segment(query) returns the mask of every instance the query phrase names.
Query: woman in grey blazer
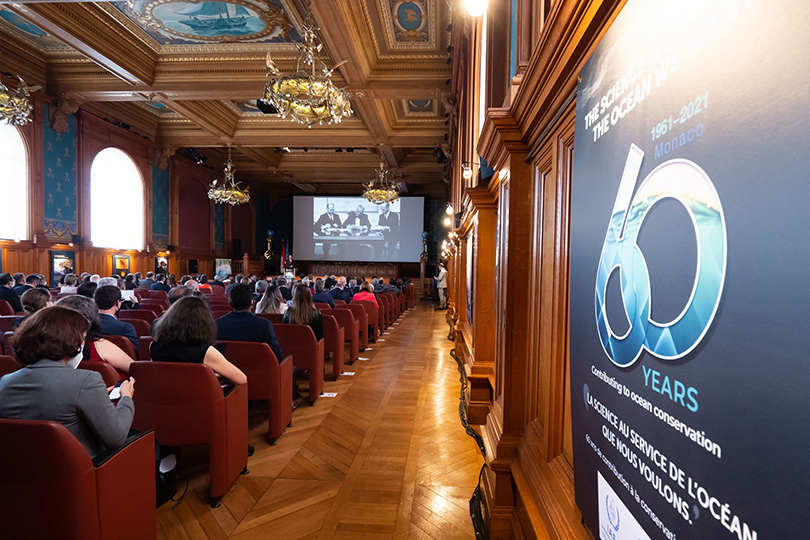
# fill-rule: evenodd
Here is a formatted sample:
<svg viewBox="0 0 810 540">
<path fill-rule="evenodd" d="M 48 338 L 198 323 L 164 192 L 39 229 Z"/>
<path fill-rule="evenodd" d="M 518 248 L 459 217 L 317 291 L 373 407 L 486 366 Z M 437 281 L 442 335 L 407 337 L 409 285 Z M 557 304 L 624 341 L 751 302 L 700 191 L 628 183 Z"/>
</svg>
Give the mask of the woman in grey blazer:
<svg viewBox="0 0 810 540">
<path fill-rule="evenodd" d="M 53 306 L 38 311 L 26 319 L 15 333 L 13 340 L 18 360 L 27 367 L 0 378 L 0 418 L 51 421 L 62 423 L 83 445 L 92 457 L 107 449 L 117 449 L 125 444 L 134 415 L 134 379 L 126 380 L 120 387 L 121 397 L 116 407 L 112 405 L 100 373 L 74 369 L 82 358 L 82 349 L 89 323 L 83 315 L 67 307 Z"/>
</svg>

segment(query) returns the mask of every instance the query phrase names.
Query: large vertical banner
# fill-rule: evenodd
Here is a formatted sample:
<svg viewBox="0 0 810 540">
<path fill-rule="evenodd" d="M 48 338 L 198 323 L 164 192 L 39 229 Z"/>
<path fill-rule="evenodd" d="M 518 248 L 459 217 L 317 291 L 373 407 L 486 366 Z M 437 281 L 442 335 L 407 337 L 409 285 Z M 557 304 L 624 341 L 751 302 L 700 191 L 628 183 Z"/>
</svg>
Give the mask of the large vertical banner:
<svg viewBox="0 0 810 540">
<path fill-rule="evenodd" d="M 571 375 L 576 501 L 591 532 L 602 540 L 775 540 L 808 538 L 810 529 L 810 249 L 807 238 L 810 227 L 810 90 L 810 3 L 776 0 L 628 1 L 582 71 L 578 90 L 571 223 Z"/>
</svg>

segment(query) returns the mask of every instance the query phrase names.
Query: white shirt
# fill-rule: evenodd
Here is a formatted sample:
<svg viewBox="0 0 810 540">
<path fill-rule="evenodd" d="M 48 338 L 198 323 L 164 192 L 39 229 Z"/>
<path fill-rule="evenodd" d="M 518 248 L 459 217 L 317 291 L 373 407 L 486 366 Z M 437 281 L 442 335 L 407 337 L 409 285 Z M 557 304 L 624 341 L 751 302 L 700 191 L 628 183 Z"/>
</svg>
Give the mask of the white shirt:
<svg viewBox="0 0 810 540">
<path fill-rule="evenodd" d="M 439 288 L 447 288 L 447 270 L 443 268 L 442 268 L 437 278 L 436 278 L 438 283 L 437 286 Z"/>
</svg>

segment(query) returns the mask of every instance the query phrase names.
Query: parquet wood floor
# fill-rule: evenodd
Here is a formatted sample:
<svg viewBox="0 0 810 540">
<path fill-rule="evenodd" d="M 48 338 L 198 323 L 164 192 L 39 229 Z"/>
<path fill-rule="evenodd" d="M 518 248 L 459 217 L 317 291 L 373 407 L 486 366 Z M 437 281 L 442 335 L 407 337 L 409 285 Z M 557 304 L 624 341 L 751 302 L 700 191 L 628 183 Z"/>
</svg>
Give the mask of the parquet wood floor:
<svg viewBox="0 0 810 540">
<path fill-rule="evenodd" d="M 272 448 L 266 443 L 267 419 L 260 409 L 250 413 L 250 441 L 257 451 L 248 461 L 249 475 L 239 477 L 217 510 L 209 507 L 207 461 L 199 458 L 200 465 L 185 466 L 183 478 L 190 478 L 187 494 L 178 502 L 169 501 L 158 510 L 158 538 L 162 540 L 265 539 L 294 540 L 475 539 L 467 506 L 483 462 L 473 440 L 465 434 L 458 417 L 459 384 L 457 366 L 451 357 L 444 314 L 425 304 L 407 312 L 385 337 L 360 356 L 369 358 L 344 369 L 356 373 L 325 384 L 325 392 L 338 392 L 335 398 L 320 398 L 313 407 L 303 404 L 293 415 L 293 424 Z"/>
</svg>

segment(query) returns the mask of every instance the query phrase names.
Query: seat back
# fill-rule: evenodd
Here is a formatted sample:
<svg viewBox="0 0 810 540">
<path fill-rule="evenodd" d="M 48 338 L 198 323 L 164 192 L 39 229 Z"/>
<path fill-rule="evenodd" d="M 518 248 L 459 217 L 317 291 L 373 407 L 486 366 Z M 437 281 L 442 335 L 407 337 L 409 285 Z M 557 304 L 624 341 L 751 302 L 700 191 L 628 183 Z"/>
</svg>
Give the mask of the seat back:
<svg viewBox="0 0 810 540">
<path fill-rule="evenodd" d="M 151 361 L 151 354 L 150 349 L 153 338 L 150 336 L 139 336 L 139 341 L 138 360 L 143 361 Z"/>
<path fill-rule="evenodd" d="M 117 335 L 104 335 L 103 338 L 109 341 L 117 346 L 122 350 L 133 360 L 138 360 L 137 355 L 134 347 L 132 343 L 126 337 Z"/>
<path fill-rule="evenodd" d="M 310 380 L 309 399 L 313 403 L 323 390 L 323 384 L 324 370 L 323 366 L 324 356 L 324 345 L 323 340 L 316 340 L 312 330 L 308 325 L 292 324 L 278 324 L 274 323 L 273 328 L 284 353 L 293 356 L 294 365 L 300 370 L 310 370 Z"/>
<path fill-rule="evenodd" d="M 332 375 L 334 379 L 338 378 L 343 369 L 344 361 L 345 337 L 345 330 L 334 316 L 322 313 L 324 341 L 324 349 L 326 356 L 331 356 L 332 360 Z"/>
<path fill-rule="evenodd" d="M 361 338 L 360 349 L 365 349 L 368 347 L 369 333 L 368 329 L 369 321 L 368 313 L 365 307 L 357 303 L 351 303 L 344 306 L 336 307 L 338 309 L 347 309 L 351 311 L 358 322 L 358 330 Z"/>
<path fill-rule="evenodd" d="M 151 323 L 144 320 L 138 319 L 130 319 L 125 321 L 129 323 L 133 326 L 138 337 L 149 336 L 151 335 Z"/>
<path fill-rule="evenodd" d="M 336 305 L 341 304 L 345 305 L 346 303 L 345 301 L 341 299 L 335 298 L 334 301 Z"/>
<path fill-rule="evenodd" d="M 165 291 L 157 290 L 150 290 L 145 290 L 145 298 L 150 298 L 168 300 L 168 296 Z"/>
<path fill-rule="evenodd" d="M 106 387 L 114 386 L 121 378 L 118 372 L 109 364 L 105 362 L 95 362 L 81 361 L 78 366 L 78 369 L 97 372 L 101 375 Z"/>
<path fill-rule="evenodd" d="M 139 302 L 140 307 L 144 309 L 149 309 L 156 312 L 157 315 L 162 315 L 162 313 L 169 308 L 169 303 L 167 299 L 145 298 Z"/>
<path fill-rule="evenodd" d="M 8 316 L 15 315 L 13 308 L 10 303 L 4 300 L 0 300 L 0 315 L 4 316 Z"/>
<path fill-rule="evenodd" d="M 331 309 L 326 309 L 321 311 L 323 316 L 331 316 L 335 318 L 344 331 L 344 340 L 349 343 L 349 356 L 345 359 L 346 363 L 352 363 L 357 360 L 359 349 L 360 340 L 359 331 L 359 323 L 355 318 L 353 314 L 349 309 L 337 308 Z"/>
<path fill-rule="evenodd" d="M 155 438 L 165 445 L 176 446 L 210 442 L 218 427 L 223 428 L 224 417 L 222 404 L 223 394 L 221 387 L 212 369 L 205 365 L 175 362 L 147 362 L 140 361 L 131 363 L 130 374 L 137 382 L 137 391 L 134 396 L 135 406 L 135 416 L 133 427 L 140 430 L 155 429 Z"/>
<path fill-rule="evenodd" d="M 242 371 L 248 378 L 248 400 L 269 399 L 272 393 L 277 391 L 273 386 L 272 381 L 278 377 L 279 362 L 269 345 L 265 343 L 236 341 L 222 341 L 225 345 L 224 355 L 228 360 Z"/>
<path fill-rule="evenodd" d="M 26 366 L 20 363 L 14 358 L 10 356 L 0 355 L 0 377 L 18 370 Z"/>
<path fill-rule="evenodd" d="M 19 317 L 15 315 L 4 315 L 0 317 L 0 333 L 2 333 L 13 330 L 13 322 Z"/>
<path fill-rule="evenodd" d="M 3 345 L 4 355 L 9 356 L 16 358 L 16 353 L 14 348 L 11 343 L 11 339 L 13 336 L 13 332 L 8 331 L 3 333 Z"/>
<path fill-rule="evenodd" d="M 199 288 L 199 291 L 203 293 L 203 294 L 210 295 L 212 294 L 212 291 L 210 287 L 206 288 L 201 288 L 203 287 Z"/>
<path fill-rule="evenodd" d="M 370 333 L 369 339 L 376 339 L 380 328 L 380 312 L 377 306 L 371 300 L 353 300 L 352 304 L 358 304 L 364 308 L 368 317 L 368 326 L 373 329 Z"/>
<path fill-rule="evenodd" d="M 123 320 L 137 319 L 144 320 L 151 324 L 157 316 L 154 311 L 147 309 L 143 309 L 123 310 L 123 309 L 118 312 L 118 319 Z"/>
<path fill-rule="evenodd" d="M 6 538 L 70 538 L 94 540 L 99 538 L 99 520 L 94 467 L 88 452 L 64 426 L 55 422 L 0 419 L 0 506 L 3 510 L 2 536 Z"/>
<path fill-rule="evenodd" d="M 392 305 L 389 295 L 388 297 L 385 293 L 381 293 L 377 295 L 379 307 L 380 319 L 381 320 L 380 325 L 381 329 L 388 327 L 392 321 L 391 315 L 392 309 Z"/>
<path fill-rule="evenodd" d="M 283 314 L 269 313 L 260 313 L 262 314 L 257 314 L 258 316 L 266 319 L 271 321 L 271 323 L 276 324 L 282 324 Z"/>
<path fill-rule="evenodd" d="M 314 303 L 314 307 L 319 310 L 324 309 L 329 309 L 332 307 L 327 303 L 319 302 L 315 302 L 317 303 Z"/>
</svg>

